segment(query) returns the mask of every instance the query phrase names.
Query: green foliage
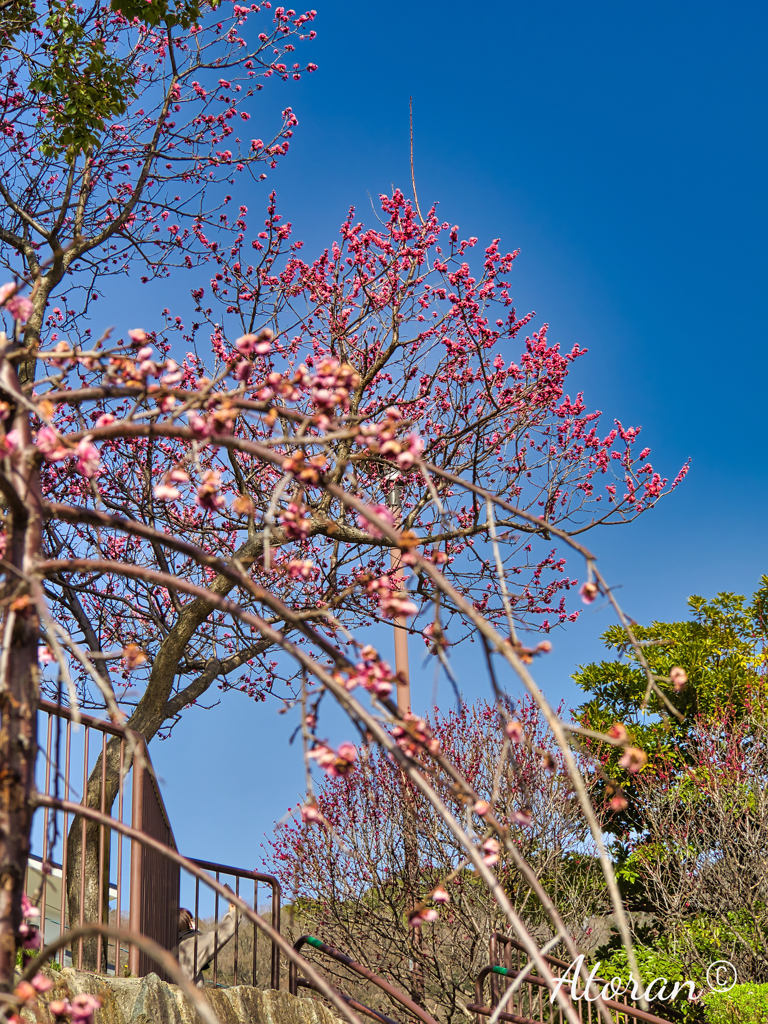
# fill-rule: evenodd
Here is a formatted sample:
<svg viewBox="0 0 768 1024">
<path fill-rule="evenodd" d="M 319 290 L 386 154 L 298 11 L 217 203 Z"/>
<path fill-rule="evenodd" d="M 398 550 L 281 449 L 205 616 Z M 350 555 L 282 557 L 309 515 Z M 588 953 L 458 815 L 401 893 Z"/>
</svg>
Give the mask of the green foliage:
<svg viewBox="0 0 768 1024">
<path fill-rule="evenodd" d="M 29 89 L 49 99 L 47 122 L 39 148 L 45 157 L 58 157 L 64 154 L 70 163 L 89 148 L 98 148 L 107 122 L 112 118 L 125 113 L 136 94 L 136 79 L 130 68 L 128 58 L 122 59 L 111 52 L 103 37 L 103 23 L 92 23 L 71 0 L 49 0 L 48 15 L 42 24 L 47 31 L 45 49 L 51 60 L 31 68 Z M 136 21 L 154 28 L 165 26 L 169 33 L 175 26 L 187 30 L 199 20 L 201 13 L 201 0 L 113 0 L 112 7 L 130 21 Z M 19 11 L 11 27 L 16 32 L 35 23 L 34 10 L 28 0 L 20 0 Z M 28 11 L 26 21 L 21 15 Z"/>
<path fill-rule="evenodd" d="M 653 987 L 651 994 L 658 993 L 661 988 L 669 995 L 674 983 L 679 982 L 680 988 L 675 1000 L 650 1001 L 651 1011 L 662 1018 L 687 1024 L 699 1024 L 702 1020 L 702 1012 L 699 1003 L 689 1001 L 690 986 L 683 985 L 688 981 L 696 982 L 696 992 L 702 987 L 687 971 L 681 960 L 657 945 L 653 946 L 635 945 L 635 953 L 641 978 L 636 990 L 643 990 L 655 979 L 664 979 L 664 984 L 658 983 Z M 600 960 L 599 976 L 605 979 L 620 978 L 625 989 L 631 994 L 630 971 L 626 950 L 619 948 L 608 957 Z"/>
<path fill-rule="evenodd" d="M 198 22 L 201 11 L 201 3 L 197 0 L 181 0 L 177 3 L 172 3 L 166 0 L 112 0 L 112 9 L 118 11 L 130 20 L 136 19 L 152 27 L 165 25 L 169 28 L 178 27 L 186 30 Z M 214 9 L 218 6 L 218 2 L 213 2 L 209 6 Z"/>
<path fill-rule="evenodd" d="M 3 5 L 0 15 L 0 52 L 8 48 L 16 36 L 22 32 L 29 31 L 36 21 L 36 13 L 32 0 L 15 0 L 7 5 Z"/>
<path fill-rule="evenodd" d="M 693 617 L 689 621 L 670 623 L 654 622 L 649 626 L 632 627 L 659 687 L 683 716 L 681 722 L 669 714 L 658 697 L 652 693 L 646 712 L 642 707 L 648 681 L 623 627 L 613 626 L 602 636 L 607 648 L 617 653 L 620 659 L 581 666 L 573 678 L 592 698 L 576 710 L 576 719 L 583 725 L 602 732 L 618 721 L 628 728 L 633 742 L 650 756 L 645 771 L 654 771 L 654 758 L 660 756 L 667 767 L 681 767 L 689 761 L 687 740 L 695 720 L 713 721 L 727 713 L 735 722 L 764 704 L 768 691 L 764 654 L 768 639 L 768 576 L 764 576 L 751 602 L 738 595 L 723 592 L 710 602 L 694 595 L 688 602 Z M 607 773 L 624 787 L 631 800 L 634 777 L 619 766 L 620 748 L 605 748 L 602 752 Z M 618 830 L 638 825 L 631 804 L 628 813 L 616 816 L 615 825 Z M 689 679 L 678 693 L 669 677 L 674 666 L 683 668 Z"/>
<path fill-rule="evenodd" d="M 710 992 L 704 997 L 705 1011 L 705 1021 L 709 1024 L 768 1024 L 768 984 L 744 984 L 735 986 L 727 993 Z"/>
<path fill-rule="evenodd" d="M 49 98 L 51 103 L 48 113 L 49 125 L 43 134 L 40 149 L 44 156 L 58 156 L 65 152 L 69 163 L 90 146 L 97 147 L 107 119 L 125 112 L 134 94 L 135 79 L 128 69 L 127 63 L 108 53 L 104 41 L 79 20 L 74 5 L 66 0 L 53 0 L 49 5 L 49 15 L 44 23 L 50 37 L 45 47 L 51 58 L 47 66 L 35 69 L 30 80 L 30 89 Z"/>
</svg>

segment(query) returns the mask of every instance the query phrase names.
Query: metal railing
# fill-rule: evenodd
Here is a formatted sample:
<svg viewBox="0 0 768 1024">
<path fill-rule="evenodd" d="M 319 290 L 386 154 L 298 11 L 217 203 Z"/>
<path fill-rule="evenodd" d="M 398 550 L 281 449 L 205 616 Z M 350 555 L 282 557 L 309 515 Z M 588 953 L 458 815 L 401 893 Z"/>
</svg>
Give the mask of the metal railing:
<svg viewBox="0 0 768 1024">
<path fill-rule="evenodd" d="M 328 945 L 321 940 L 311 935 L 304 935 L 294 942 L 294 947 L 298 952 L 306 944 L 346 967 L 378 988 L 424 1024 L 436 1024 L 434 1018 L 425 1010 L 392 984 L 338 950 Z M 289 967 L 289 992 L 297 996 L 299 987 L 316 988 L 298 975 L 298 966 L 292 962 Z M 353 1000 L 349 997 L 338 993 L 351 1005 L 377 1020 L 386 1024 L 395 1024 L 390 1018 Z"/>
<path fill-rule="evenodd" d="M 398 1022 L 377 1010 L 367 1006 L 354 998 L 346 994 L 334 986 L 331 986 L 333 992 L 349 1006 L 355 1011 L 376 1021 L 380 1024 L 401 1024 Z M 317 992 L 322 996 L 322 994 L 318 986 L 306 979 L 298 976 L 296 984 L 297 989 L 300 987 Z"/>
<path fill-rule="evenodd" d="M 214 874 L 216 881 L 220 883 L 222 875 L 234 878 L 235 882 L 234 893 L 241 897 L 240 881 L 253 882 L 253 909 L 258 912 L 259 882 L 271 888 L 271 926 L 280 933 L 281 889 L 278 879 L 270 875 L 197 859 L 189 858 L 195 865 Z M 241 935 L 240 930 L 240 916 L 236 913 L 233 954 L 234 958 L 232 977 L 232 984 L 237 985 L 239 980 Z M 280 968 L 279 949 L 273 941 L 271 945 L 270 976 L 270 987 L 279 991 L 280 983 Z M 258 928 L 251 922 L 251 984 L 256 986 L 258 975 Z M 200 878 L 196 877 L 194 881 L 195 885 L 194 918 L 196 932 L 200 921 Z M 219 983 L 219 942 L 215 942 L 212 966 L 213 972 L 211 983 L 216 987 Z M 219 896 L 217 892 L 214 902 L 214 931 L 219 932 Z M 193 962 L 198 963 L 197 937 L 195 937 Z"/>
<path fill-rule="evenodd" d="M 134 881 L 135 862 L 122 837 L 103 825 L 92 826 L 83 817 L 77 833 L 71 827 L 70 815 L 46 807 L 43 814 L 40 870 L 35 870 L 34 861 L 27 869 L 27 893 L 40 892 L 40 918 L 45 942 L 58 937 L 71 927 L 91 923 L 107 924 L 112 916 L 118 925 L 126 916 L 136 920 L 141 915 L 129 905 L 132 886 L 126 883 L 127 868 L 131 870 L 130 881 Z M 39 701 L 38 738 L 42 778 L 37 790 L 95 807 L 124 824 L 128 812 L 134 825 L 136 807 L 141 801 L 145 784 L 158 791 L 142 736 L 108 722 L 80 712 L 80 726 L 74 725 L 72 709 L 46 701 Z M 58 963 L 117 975 L 130 954 L 117 943 L 104 944 L 95 940 L 84 965 L 84 940 L 80 938 L 75 949 L 59 951 Z M 117 794 L 107 795 L 108 759 L 118 768 Z M 139 783 L 125 771 L 127 761 L 134 756 L 141 778 Z M 150 938 L 159 939 L 144 915 L 144 931 Z M 74 853 L 79 860 L 74 869 L 71 860 Z M 92 882 L 96 875 L 98 886 L 94 895 Z M 114 866 L 116 882 L 108 880 Z"/>
<path fill-rule="evenodd" d="M 490 964 L 478 974 L 475 984 L 475 1002 L 467 1006 L 468 1011 L 475 1013 L 477 1024 L 482 1024 L 482 1019 L 497 1014 L 499 1019 L 515 1024 L 563 1024 L 565 1017 L 562 1008 L 550 999 L 547 982 L 535 974 L 535 970 L 528 971 L 516 991 L 511 996 L 500 1013 L 497 1009 L 505 991 L 520 975 L 529 958 L 524 946 L 508 936 L 494 931 L 490 940 Z M 635 1006 L 624 996 L 621 1000 L 601 999 L 615 1024 L 639 1020 L 645 1024 L 671 1024 L 667 1020 Z M 598 1024 L 600 1017 L 594 1001 L 597 991 L 607 983 L 605 979 L 593 978 L 595 990 L 590 992 L 587 1000 L 584 988 L 577 989 L 578 999 L 575 1005 L 583 1024 Z M 542 956 L 556 978 L 573 969 L 573 965 L 549 955 Z M 490 1005 L 485 1005 L 483 991 L 486 978 L 490 978 Z M 504 965 L 499 964 L 499 946 L 503 949 Z"/>
<path fill-rule="evenodd" d="M 89 924 L 128 924 L 130 930 L 154 940 L 164 949 L 173 950 L 179 941 L 180 867 L 158 850 L 124 837 L 118 829 L 82 817 L 79 826 L 71 803 L 98 810 L 117 825 L 127 825 L 178 853 L 170 821 L 144 739 L 140 734 L 80 712 L 80 726 L 75 725 L 71 708 L 40 700 L 38 718 L 38 792 L 70 803 L 67 811 L 45 806 L 32 835 L 42 854 L 28 859 L 26 891 L 39 905 L 43 944 L 53 942 L 71 928 Z M 71 949 L 63 947 L 57 955 L 59 965 L 119 976 L 124 968 L 137 977 L 153 972 L 168 980 L 162 968 L 136 947 L 126 948 L 115 940 L 79 939 Z M 223 875 L 233 877 L 235 894 L 240 896 L 241 882 L 253 882 L 254 907 L 257 911 L 260 883 L 271 888 L 271 922 L 279 934 L 281 893 L 278 881 L 270 875 L 201 860 L 191 862 L 214 875 L 218 882 Z M 241 923 L 238 915 L 235 928 L 233 976 L 227 979 L 230 984 L 244 983 L 240 959 Z M 279 948 L 272 942 L 269 984 L 278 990 L 280 982 Z M 253 924 L 250 983 L 257 984 L 258 930 Z M 195 925 L 199 922 L 201 878 L 195 877 Z M 213 984 L 219 984 L 221 971 L 217 948 L 213 961 Z M 215 896 L 214 929 L 219 925 L 219 895 Z"/>
</svg>

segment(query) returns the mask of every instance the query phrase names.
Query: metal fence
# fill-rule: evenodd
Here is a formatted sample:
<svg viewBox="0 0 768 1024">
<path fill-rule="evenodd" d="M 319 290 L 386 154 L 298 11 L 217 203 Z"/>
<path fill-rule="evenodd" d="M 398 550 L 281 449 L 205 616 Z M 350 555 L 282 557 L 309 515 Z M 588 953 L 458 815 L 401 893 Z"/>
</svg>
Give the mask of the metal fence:
<svg viewBox="0 0 768 1024">
<path fill-rule="evenodd" d="M 525 947 L 509 936 L 494 931 L 490 940 L 490 965 L 484 968 L 477 977 L 475 987 L 475 1002 L 466 1008 L 475 1013 L 477 1024 L 492 1016 L 511 1024 L 564 1024 L 566 1019 L 562 1009 L 551 1000 L 547 983 L 533 971 L 528 972 L 511 995 L 500 1012 L 499 1007 L 505 993 L 516 981 L 529 960 Z M 638 1007 L 626 995 L 617 1000 L 603 999 L 604 1005 L 614 1024 L 633 1024 L 637 1021 L 647 1024 L 671 1024 L 667 1020 Z M 574 1005 L 583 1024 L 599 1024 L 601 1018 L 594 1001 L 598 992 L 607 983 L 601 978 L 595 978 L 587 999 L 582 984 L 577 986 L 580 997 Z M 545 954 L 543 957 L 555 978 L 568 976 L 569 982 L 564 988 L 570 993 L 573 965 Z M 490 1005 L 484 1003 L 484 987 L 486 979 L 490 979 Z"/>
<path fill-rule="evenodd" d="M 88 923 L 119 923 L 129 916 L 130 885 L 126 885 L 131 850 L 121 836 L 102 826 L 90 827 L 82 817 L 78 836 L 68 813 L 55 811 L 46 807 L 43 813 L 40 861 L 30 860 L 27 872 L 27 892 L 31 897 L 40 893 L 41 926 L 45 943 L 51 942 L 71 927 Z M 141 737 L 131 738 L 120 727 L 85 714 L 80 714 L 81 726 L 74 725 L 71 709 L 41 700 L 38 717 L 39 766 L 43 772 L 37 783 L 39 791 L 67 800 L 93 804 L 95 789 L 97 809 L 126 823 L 126 810 L 131 807 L 132 777 L 125 774 L 127 750 L 136 747 Z M 129 953 L 114 943 L 108 943 L 105 950 L 100 942 L 96 944 L 95 971 L 118 974 Z M 118 789 L 115 800 L 107 806 L 107 752 L 116 760 L 119 771 Z M 84 948 L 82 939 L 75 949 L 62 949 L 57 956 L 61 965 L 83 968 Z M 98 877 L 97 908 L 88 907 L 88 889 L 92 888 L 94 866 Z M 73 866 L 70 859 L 76 850 L 79 863 Z M 92 842 L 95 831 L 97 835 L 97 851 Z M 112 869 L 115 873 L 115 883 L 109 881 Z"/>
<path fill-rule="evenodd" d="M 241 922 L 240 915 L 236 914 L 235 931 L 232 944 L 224 948 L 221 957 L 216 947 L 211 965 L 212 969 L 211 979 L 205 982 L 217 987 L 221 983 L 220 978 L 227 984 L 259 984 L 259 947 L 257 926 L 251 922 Z M 278 880 L 270 875 L 201 860 L 193 859 L 195 865 L 213 874 L 217 882 L 234 880 L 234 894 L 249 901 L 251 892 L 245 892 L 247 883 L 253 883 L 253 907 L 258 913 L 259 899 L 259 884 L 266 885 L 271 891 L 271 925 L 276 932 L 280 932 L 280 921 L 281 889 Z M 269 978 L 269 988 L 280 989 L 280 963 L 278 947 L 271 942 Z M 194 913 L 195 929 L 198 930 L 202 922 L 200 903 L 201 879 L 194 877 Z M 213 929 L 218 932 L 220 899 L 217 893 L 214 899 Z M 194 944 L 194 962 L 197 963 L 197 942 Z"/>
<path fill-rule="evenodd" d="M 43 943 L 52 943 L 72 927 L 91 923 L 125 925 L 171 951 L 179 941 L 180 867 L 159 852 L 123 836 L 117 829 L 46 805 L 33 830 L 33 844 L 42 854 L 28 858 L 26 893 L 39 906 Z M 81 712 L 78 726 L 69 708 L 41 700 L 38 715 L 38 790 L 47 796 L 91 807 L 118 823 L 133 827 L 178 853 L 169 817 L 143 736 Z M 57 953 L 58 964 L 105 974 L 143 976 L 152 971 L 165 978 L 164 972 L 144 952 L 112 940 L 82 939 Z M 256 925 L 245 927 L 238 917 L 234 939 L 225 958 L 234 956 L 234 969 L 222 975 L 220 953 L 214 955 L 212 984 L 258 982 L 259 950 Z M 253 883 L 253 908 L 258 910 L 259 884 L 271 888 L 271 916 L 274 929 L 280 931 L 280 886 L 272 876 L 210 862 L 193 860 L 194 865 L 212 873 L 216 879 L 232 877 L 235 894 L 249 898 L 244 887 Z M 195 877 L 195 923 L 201 922 L 201 903 L 209 905 L 213 895 L 202 879 Z M 273 943 L 267 985 L 279 989 L 280 967 L 278 948 Z M 219 928 L 219 895 L 214 896 L 214 929 Z M 243 944 L 246 948 L 247 964 L 243 962 Z"/>
</svg>

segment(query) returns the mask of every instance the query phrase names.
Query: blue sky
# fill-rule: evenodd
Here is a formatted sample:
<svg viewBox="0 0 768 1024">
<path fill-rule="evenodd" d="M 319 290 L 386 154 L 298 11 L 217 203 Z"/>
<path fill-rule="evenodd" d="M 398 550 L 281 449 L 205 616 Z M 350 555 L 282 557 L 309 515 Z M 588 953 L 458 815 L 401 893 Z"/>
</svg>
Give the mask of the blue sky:
<svg viewBox="0 0 768 1024">
<path fill-rule="evenodd" d="M 763 51 L 768 15 L 757 2 L 701 3 L 510 2 L 476 7 L 452 2 L 366 4 L 318 0 L 317 39 L 298 56 L 320 65 L 314 76 L 264 91 L 259 121 L 290 103 L 300 121 L 289 153 L 262 186 L 250 185 L 243 200 L 253 211 L 275 186 L 280 207 L 311 254 L 331 243 L 350 204 L 364 220 L 372 217 L 369 198 L 395 185 L 408 190 L 408 100 L 413 96 L 417 184 L 422 207 L 438 199 L 443 216 L 483 242 L 501 236 L 503 247 L 523 250 L 513 273 L 516 306 L 551 324 L 549 339 L 590 348 L 573 373 L 590 407 L 642 429 L 656 468 L 671 479 L 689 456 L 692 469 L 682 488 L 634 525 L 588 536 L 628 612 L 641 621 L 683 616 L 690 593 L 751 592 L 768 568 L 768 549 L 763 524 L 768 488 L 764 437 L 766 412 L 766 68 Z M 295 722 L 232 694 L 214 711 L 188 714 L 169 742 L 152 746 L 181 852 L 249 867 L 260 866 L 262 836 L 300 795 L 303 771 L 297 754 L 285 745 Z M 555 651 L 535 667 L 551 699 L 579 700 L 569 676 L 578 664 L 601 656 L 600 633 L 612 621 L 607 610 L 594 606 L 570 629 L 552 634 Z M 166 296 L 129 287 L 112 307 L 121 319 L 141 296 L 147 326 L 155 299 L 158 315 Z M 413 658 L 415 706 L 426 709 L 432 696 L 431 672 L 419 670 L 420 653 Z M 455 654 L 456 666 L 469 697 L 483 692 L 471 673 L 474 651 Z M 438 699 L 451 699 L 443 684 Z"/>
</svg>

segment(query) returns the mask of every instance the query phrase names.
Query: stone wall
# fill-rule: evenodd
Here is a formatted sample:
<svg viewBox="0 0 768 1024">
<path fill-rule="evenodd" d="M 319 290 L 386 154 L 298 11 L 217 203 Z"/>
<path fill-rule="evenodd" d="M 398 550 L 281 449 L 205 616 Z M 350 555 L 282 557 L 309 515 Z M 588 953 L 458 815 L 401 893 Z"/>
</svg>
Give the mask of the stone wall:
<svg viewBox="0 0 768 1024">
<path fill-rule="evenodd" d="M 179 988 L 161 981 L 154 973 L 142 978 L 107 978 L 70 969 L 48 973 L 56 987 L 42 998 L 46 1004 L 53 999 L 85 993 L 96 995 L 102 1000 L 102 1008 L 95 1014 L 95 1024 L 201 1024 L 200 1018 L 190 1006 Z M 245 986 L 222 989 L 206 988 L 204 992 L 222 1024 L 341 1024 L 330 1009 L 316 999 L 292 996 L 286 992 L 264 991 Z M 52 1019 L 47 1012 L 42 1015 L 46 1024 L 52 1024 Z M 35 1016 L 23 1010 L 26 1020 L 35 1020 Z"/>
</svg>

